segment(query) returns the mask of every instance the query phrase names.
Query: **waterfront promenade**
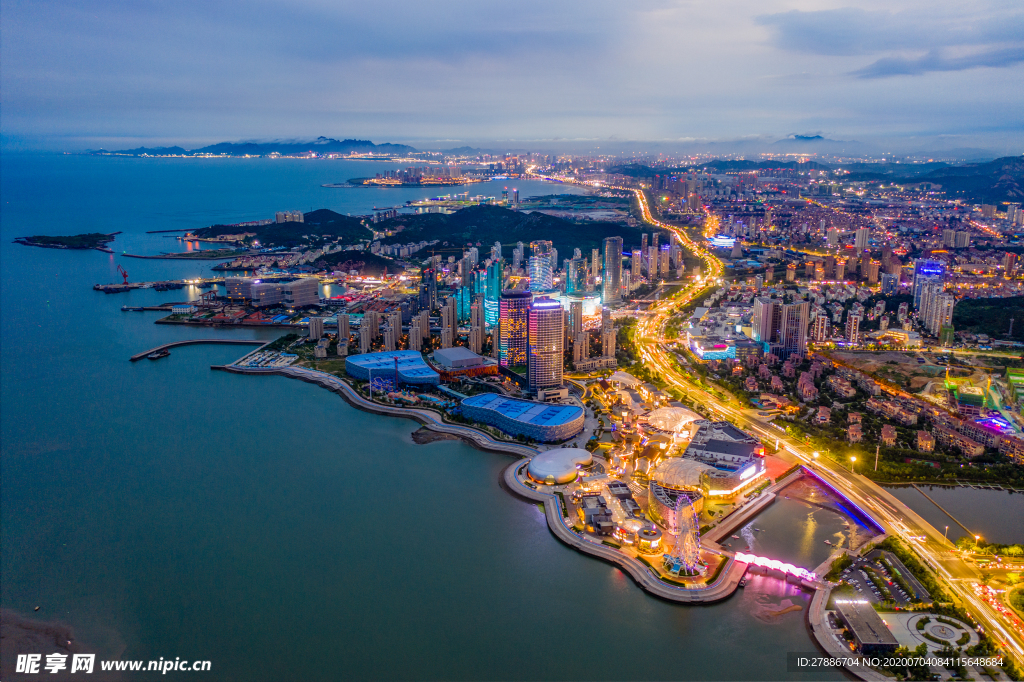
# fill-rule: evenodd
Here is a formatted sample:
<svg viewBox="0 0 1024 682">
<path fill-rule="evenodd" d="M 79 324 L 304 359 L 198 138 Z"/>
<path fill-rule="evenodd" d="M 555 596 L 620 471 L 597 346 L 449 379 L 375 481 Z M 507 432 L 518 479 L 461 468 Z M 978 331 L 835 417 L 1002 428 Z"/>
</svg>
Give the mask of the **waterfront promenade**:
<svg viewBox="0 0 1024 682">
<path fill-rule="evenodd" d="M 313 383 L 340 395 L 353 406 L 379 414 L 414 419 L 431 430 L 456 436 L 481 449 L 514 455 L 522 458 L 505 470 L 504 481 L 509 490 L 526 499 L 543 503 L 548 525 L 555 537 L 571 547 L 619 566 L 649 593 L 671 601 L 685 603 L 707 603 L 725 599 L 735 591 L 748 565 L 717 549 L 705 548 L 726 558 L 727 563 L 712 585 L 694 588 L 672 585 L 656 577 L 650 568 L 635 558 L 626 555 L 611 547 L 581 536 L 569 528 L 561 514 L 561 502 L 554 494 L 533 489 L 523 483 L 516 474 L 539 452 L 528 446 L 498 440 L 472 427 L 445 423 L 438 412 L 414 407 L 396 407 L 372 402 L 358 393 L 353 387 L 336 376 L 319 371 L 300 367 L 254 368 L 237 365 L 213 366 L 212 368 L 241 374 L 278 375 Z"/>
<path fill-rule="evenodd" d="M 566 522 L 562 514 L 562 502 L 555 493 L 532 488 L 524 483 L 521 478 L 522 472 L 529 460 L 524 459 L 508 467 L 504 474 L 504 480 L 509 489 L 520 496 L 533 501 L 543 502 L 545 514 L 549 528 L 558 539 L 577 550 L 605 560 L 616 565 L 633 578 L 638 585 L 651 594 L 670 601 L 685 603 L 710 603 L 727 598 L 735 591 L 747 568 L 747 564 L 732 557 L 730 553 L 705 547 L 709 551 L 724 557 L 727 563 L 715 581 L 709 585 L 692 588 L 668 583 L 656 576 L 652 570 L 637 559 L 629 556 L 612 547 L 576 533 Z"/>
</svg>

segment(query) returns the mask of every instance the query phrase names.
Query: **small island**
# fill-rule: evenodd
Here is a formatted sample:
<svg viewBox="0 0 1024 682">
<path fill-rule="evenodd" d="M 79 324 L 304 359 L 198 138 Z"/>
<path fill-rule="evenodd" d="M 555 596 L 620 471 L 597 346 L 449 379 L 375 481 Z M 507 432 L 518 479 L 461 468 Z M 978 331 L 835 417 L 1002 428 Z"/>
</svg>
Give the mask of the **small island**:
<svg viewBox="0 0 1024 682">
<path fill-rule="evenodd" d="M 95 233 L 89 233 L 67 236 L 44 236 L 40 235 L 16 238 L 13 242 L 25 245 L 45 248 L 68 249 L 94 249 L 110 253 L 114 252 L 105 245 L 115 240 L 116 235 L 121 232 L 109 233 L 111 234 Z"/>
</svg>

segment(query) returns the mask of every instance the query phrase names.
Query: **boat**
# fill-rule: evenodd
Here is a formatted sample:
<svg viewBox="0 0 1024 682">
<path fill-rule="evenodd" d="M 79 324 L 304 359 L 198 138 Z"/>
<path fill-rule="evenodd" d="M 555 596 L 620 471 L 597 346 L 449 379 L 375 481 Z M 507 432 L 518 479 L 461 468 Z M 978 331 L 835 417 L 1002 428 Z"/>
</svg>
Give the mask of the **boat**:
<svg viewBox="0 0 1024 682">
<path fill-rule="evenodd" d="M 734 539 L 739 539 L 741 538 L 737 535 L 732 535 L 731 537 Z"/>
<path fill-rule="evenodd" d="M 824 543 L 830 546 L 834 544 L 832 542 L 828 540 L 824 540 Z"/>
<path fill-rule="evenodd" d="M 745 577 L 739 581 L 738 586 L 741 587 L 745 587 L 747 583 L 747 578 Z"/>
<path fill-rule="evenodd" d="M 148 354 L 146 357 L 151 360 L 156 360 L 170 355 L 170 351 L 165 348 L 158 351 Z"/>
<path fill-rule="evenodd" d="M 126 305 L 121 307 L 121 310 L 126 312 L 129 311 L 139 312 L 144 311 L 144 307 L 138 306 L 134 307 L 126 306 Z"/>
</svg>

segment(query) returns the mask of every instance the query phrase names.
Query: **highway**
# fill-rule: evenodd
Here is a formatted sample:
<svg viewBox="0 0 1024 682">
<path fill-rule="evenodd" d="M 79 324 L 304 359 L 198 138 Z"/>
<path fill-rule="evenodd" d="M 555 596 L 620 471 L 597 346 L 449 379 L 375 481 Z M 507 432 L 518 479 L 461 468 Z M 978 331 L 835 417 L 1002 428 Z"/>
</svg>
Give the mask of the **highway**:
<svg viewBox="0 0 1024 682">
<path fill-rule="evenodd" d="M 671 231 L 706 265 L 706 277 L 696 281 L 672 298 L 657 302 L 648 310 L 650 314 L 638 319 L 636 337 L 637 347 L 645 364 L 669 384 L 721 417 L 752 433 L 778 443 L 780 456 L 807 465 L 881 524 L 887 531 L 900 537 L 934 572 L 949 591 L 955 595 L 991 636 L 1009 652 L 1019 665 L 1024 664 L 1024 633 L 1015 629 L 992 608 L 975 594 L 974 584 L 979 580 L 978 570 L 951 552 L 953 545 L 937 530 L 876 484 L 853 470 L 857 463 L 844 464 L 831 461 L 807 450 L 805 445 L 730 396 L 725 389 L 718 388 L 728 399 L 723 400 L 697 385 L 691 376 L 679 369 L 666 345 L 663 330 L 671 315 L 711 282 L 722 275 L 722 263 L 709 251 L 692 241 L 682 229 L 657 220 L 652 214 L 642 191 L 635 190 L 644 220 L 658 228 Z"/>
</svg>

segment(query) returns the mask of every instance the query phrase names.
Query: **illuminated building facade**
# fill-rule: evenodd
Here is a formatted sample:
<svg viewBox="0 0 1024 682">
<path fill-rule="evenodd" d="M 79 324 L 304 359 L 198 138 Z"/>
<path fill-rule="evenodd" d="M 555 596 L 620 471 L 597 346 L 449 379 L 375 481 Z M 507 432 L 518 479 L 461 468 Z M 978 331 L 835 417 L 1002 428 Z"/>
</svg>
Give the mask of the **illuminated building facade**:
<svg viewBox="0 0 1024 682">
<path fill-rule="evenodd" d="M 529 388 L 534 389 L 560 387 L 563 383 L 563 361 L 564 317 L 563 308 L 557 300 L 545 297 L 541 297 L 534 301 L 530 307 L 528 327 L 528 370 Z"/>
<path fill-rule="evenodd" d="M 526 366 L 528 359 L 528 329 L 530 309 L 533 297 L 532 292 L 524 291 L 508 290 L 501 293 L 500 304 L 500 343 L 499 360 L 501 366 L 510 367 Z M 559 308 L 559 317 L 561 312 Z"/>
<path fill-rule="evenodd" d="M 604 258 L 602 276 L 602 301 L 604 305 L 621 302 L 622 272 L 622 255 L 623 241 L 621 237 L 609 237 L 604 240 Z"/>
</svg>

